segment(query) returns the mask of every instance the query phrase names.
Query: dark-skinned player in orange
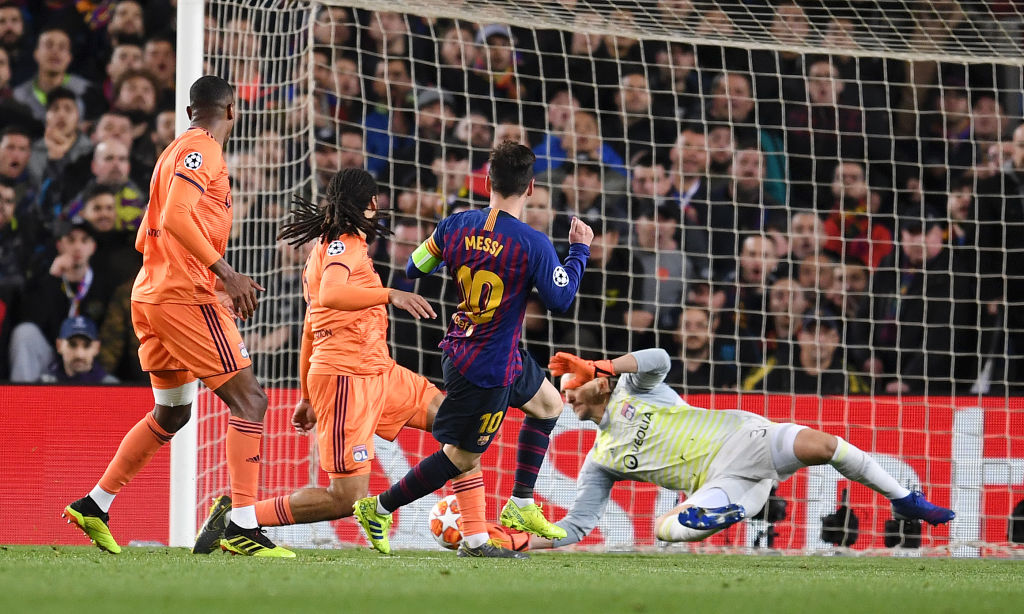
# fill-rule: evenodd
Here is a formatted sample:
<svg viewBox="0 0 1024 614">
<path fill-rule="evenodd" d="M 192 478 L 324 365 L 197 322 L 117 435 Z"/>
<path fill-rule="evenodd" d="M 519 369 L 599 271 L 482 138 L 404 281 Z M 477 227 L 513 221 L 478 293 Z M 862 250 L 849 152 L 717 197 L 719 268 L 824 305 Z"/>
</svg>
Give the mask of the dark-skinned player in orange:
<svg viewBox="0 0 1024 614">
<path fill-rule="evenodd" d="M 231 134 L 236 118 L 233 89 L 225 80 L 207 74 L 190 87 L 190 105 L 186 109 L 192 125 L 166 148 L 156 162 L 150 188 L 150 201 L 135 243 L 143 255 L 143 264 L 132 290 L 132 322 L 140 343 L 140 364 L 150 375 L 156 406 L 126 434 L 113 458 L 93 491 L 64 508 L 64 516 L 84 531 L 97 546 L 110 553 L 121 552 L 108 527 L 108 510 L 116 495 L 189 420 L 199 378 L 226 403 L 230 411 L 225 444 L 232 496 L 235 503 L 219 546 L 236 554 L 264 557 L 294 557 L 294 553 L 272 543 L 258 528 L 255 507 L 259 479 L 263 422 L 268 400 L 252 371 L 250 358 L 235 324 L 235 317 L 246 319 L 256 310 L 258 283 L 233 269 L 224 258 L 232 223 L 231 199 L 228 172 L 222 149 Z"/>
</svg>

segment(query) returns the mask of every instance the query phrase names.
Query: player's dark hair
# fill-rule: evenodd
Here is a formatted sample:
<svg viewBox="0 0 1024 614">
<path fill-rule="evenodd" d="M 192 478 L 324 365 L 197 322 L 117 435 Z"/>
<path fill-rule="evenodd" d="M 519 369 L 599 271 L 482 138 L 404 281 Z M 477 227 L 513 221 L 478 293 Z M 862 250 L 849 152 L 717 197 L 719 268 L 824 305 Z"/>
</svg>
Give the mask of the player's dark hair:
<svg viewBox="0 0 1024 614">
<path fill-rule="evenodd" d="M 368 243 L 383 235 L 390 235 L 391 231 L 378 223 L 376 219 L 367 218 L 364 213 L 369 206 L 371 199 L 378 194 L 378 185 L 371 174 L 360 168 L 346 168 L 337 172 L 332 178 L 327 188 L 323 205 L 317 205 L 299 196 L 293 196 L 292 221 L 286 223 L 278 234 L 277 239 L 286 241 L 296 247 L 315 239 L 332 241 L 345 234 L 364 234 Z"/>
<path fill-rule="evenodd" d="M 514 141 L 505 140 L 493 149 L 490 156 L 489 176 L 491 180 L 492 188 L 497 194 L 507 198 L 524 194 L 534 176 L 534 164 L 536 160 L 535 154 L 526 146 Z"/>
<path fill-rule="evenodd" d="M 234 94 L 232 86 L 222 78 L 212 75 L 205 75 L 194 82 L 190 88 L 190 105 L 194 111 L 210 109 L 217 107 L 225 108 L 233 102 Z"/>
</svg>

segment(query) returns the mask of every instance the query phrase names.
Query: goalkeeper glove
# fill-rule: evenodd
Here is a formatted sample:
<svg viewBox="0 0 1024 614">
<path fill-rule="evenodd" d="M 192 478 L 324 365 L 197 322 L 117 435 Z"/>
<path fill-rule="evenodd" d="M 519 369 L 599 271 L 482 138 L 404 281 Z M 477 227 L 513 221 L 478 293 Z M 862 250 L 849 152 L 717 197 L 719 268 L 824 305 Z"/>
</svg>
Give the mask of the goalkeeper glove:
<svg viewBox="0 0 1024 614">
<path fill-rule="evenodd" d="M 574 389 L 598 377 L 609 377 L 616 374 L 611 360 L 600 360 L 596 361 L 586 360 L 567 352 L 558 352 L 550 359 L 548 367 L 554 376 L 560 376 L 568 373 L 575 376 L 564 385 L 565 389 Z"/>
</svg>

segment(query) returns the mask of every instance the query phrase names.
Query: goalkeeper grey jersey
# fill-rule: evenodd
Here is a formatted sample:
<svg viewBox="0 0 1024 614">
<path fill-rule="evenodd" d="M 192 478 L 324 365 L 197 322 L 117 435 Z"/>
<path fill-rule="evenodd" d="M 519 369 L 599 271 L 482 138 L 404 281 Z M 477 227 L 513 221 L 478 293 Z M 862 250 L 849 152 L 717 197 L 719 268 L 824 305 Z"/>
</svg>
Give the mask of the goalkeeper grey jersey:
<svg viewBox="0 0 1024 614">
<path fill-rule="evenodd" d="M 614 481 L 629 480 L 648 482 L 669 489 L 691 494 L 704 484 L 709 468 L 729 436 L 737 432 L 751 416 L 744 411 L 711 411 L 691 406 L 663 382 L 670 368 L 670 358 L 663 349 L 647 349 L 631 352 L 638 364 L 638 373 L 623 375 L 613 391 L 593 447 L 589 452 L 578 477 L 576 498 L 567 516 L 557 524 L 567 530 L 568 538 L 554 542 L 557 547 L 577 542 L 596 526 L 607 503 Z"/>
</svg>

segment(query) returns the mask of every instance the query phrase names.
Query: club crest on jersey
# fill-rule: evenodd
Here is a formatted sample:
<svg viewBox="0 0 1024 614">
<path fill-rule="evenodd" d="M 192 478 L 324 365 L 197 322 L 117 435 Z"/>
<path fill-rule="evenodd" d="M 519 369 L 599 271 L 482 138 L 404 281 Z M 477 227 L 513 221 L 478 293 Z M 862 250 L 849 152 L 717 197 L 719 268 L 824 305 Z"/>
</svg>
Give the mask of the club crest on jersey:
<svg viewBox="0 0 1024 614">
<path fill-rule="evenodd" d="M 631 404 L 627 403 L 622 407 L 621 412 L 622 416 L 629 420 L 635 416 L 635 408 Z"/>
<path fill-rule="evenodd" d="M 363 462 L 367 461 L 369 457 L 368 452 L 365 445 L 358 445 L 353 448 L 352 455 L 354 462 Z"/>
<path fill-rule="evenodd" d="M 197 151 L 194 151 L 187 154 L 184 159 L 184 166 L 190 170 L 197 170 L 202 166 L 203 160 L 202 154 Z"/>
<path fill-rule="evenodd" d="M 240 354 L 243 358 L 247 359 L 249 358 L 249 354 L 245 345 L 243 341 L 238 344 Z"/>
<path fill-rule="evenodd" d="M 491 436 L 487 435 L 483 435 L 485 436 L 480 436 L 477 441 L 477 445 L 479 446 L 483 446 L 487 444 Z"/>
<path fill-rule="evenodd" d="M 335 240 L 330 243 L 327 249 L 327 256 L 334 256 L 343 254 L 345 252 L 346 248 L 345 244 L 339 240 Z"/>
<path fill-rule="evenodd" d="M 556 266 L 553 271 L 553 277 L 552 275 L 553 283 L 558 287 L 563 287 L 567 286 L 569 282 L 569 278 L 567 273 L 562 266 Z"/>
</svg>

